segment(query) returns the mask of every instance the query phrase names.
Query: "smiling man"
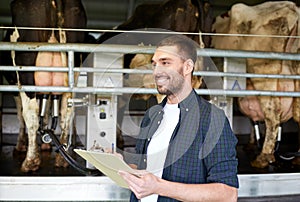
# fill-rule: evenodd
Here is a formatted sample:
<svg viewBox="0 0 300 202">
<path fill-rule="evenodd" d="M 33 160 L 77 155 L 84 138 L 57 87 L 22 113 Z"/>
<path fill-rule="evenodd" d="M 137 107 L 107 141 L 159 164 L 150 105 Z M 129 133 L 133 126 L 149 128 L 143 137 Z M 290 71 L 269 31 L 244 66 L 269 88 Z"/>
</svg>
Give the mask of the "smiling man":
<svg viewBox="0 0 300 202">
<path fill-rule="evenodd" d="M 223 111 L 200 97 L 196 93 L 192 87 L 191 81 L 194 68 L 197 58 L 197 46 L 193 41 L 182 35 L 174 35 L 161 41 L 158 45 L 152 60 L 153 72 L 158 92 L 167 96 L 161 103 L 148 109 L 142 121 L 139 135 L 136 146 L 136 158 L 132 159 L 131 166 L 140 170 L 140 177 L 123 171 L 119 172 L 132 190 L 131 201 L 136 201 L 140 198 L 142 202 L 150 201 L 237 201 L 237 192 L 238 186 L 236 149 L 237 140 Z"/>
</svg>

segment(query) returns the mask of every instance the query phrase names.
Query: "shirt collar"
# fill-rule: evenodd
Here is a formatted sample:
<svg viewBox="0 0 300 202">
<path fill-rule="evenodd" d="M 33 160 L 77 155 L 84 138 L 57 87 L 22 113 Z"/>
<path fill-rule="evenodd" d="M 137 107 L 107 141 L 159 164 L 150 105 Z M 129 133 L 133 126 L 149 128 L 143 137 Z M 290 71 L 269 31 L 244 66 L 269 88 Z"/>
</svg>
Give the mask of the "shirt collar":
<svg viewBox="0 0 300 202">
<path fill-rule="evenodd" d="M 178 104 L 178 107 L 182 110 L 188 111 L 189 110 L 189 106 L 192 106 L 191 103 L 196 93 L 194 89 L 193 89 L 189 95 L 182 101 Z M 160 104 L 162 107 L 162 108 L 166 105 L 167 101 L 167 97 L 166 96 Z"/>
</svg>

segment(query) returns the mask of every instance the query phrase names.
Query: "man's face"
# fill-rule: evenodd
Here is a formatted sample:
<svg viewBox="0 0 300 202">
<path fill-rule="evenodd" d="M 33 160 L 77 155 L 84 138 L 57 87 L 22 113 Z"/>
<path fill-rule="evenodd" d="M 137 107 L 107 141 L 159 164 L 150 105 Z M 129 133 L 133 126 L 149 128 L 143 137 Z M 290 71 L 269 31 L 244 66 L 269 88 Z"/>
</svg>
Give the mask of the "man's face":
<svg viewBox="0 0 300 202">
<path fill-rule="evenodd" d="M 183 69 L 184 61 L 180 55 L 178 54 L 177 47 L 175 46 L 165 46 L 157 48 L 157 49 L 152 59 L 152 65 L 154 69 L 153 75 L 157 86 L 157 89 L 160 94 L 167 95 L 171 95 L 178 94 L 181 90 L 183 86 L 185 81 L 183 75 Z"/>
</svg>

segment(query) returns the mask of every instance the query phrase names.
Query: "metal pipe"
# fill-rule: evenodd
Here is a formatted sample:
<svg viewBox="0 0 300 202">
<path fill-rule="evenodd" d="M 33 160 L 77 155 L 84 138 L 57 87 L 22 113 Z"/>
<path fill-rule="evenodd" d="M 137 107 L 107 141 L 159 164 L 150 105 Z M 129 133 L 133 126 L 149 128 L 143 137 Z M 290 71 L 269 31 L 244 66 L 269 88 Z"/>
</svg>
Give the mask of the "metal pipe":
<svg viewBox="0 0 300 202">
<path fill-rule="evenodd" d="M 204 49 L 198 49 L 197 52 L 198 56 L 215 57 L 220 57 L 249 58 L 266 59 L 285 60 L 295 60 L 299 61 L 300 57 L 298 53 L 285 53 L 273 52 L 253 51 L 230 50 L 222 50 L 206 48 Z"/>
<path fill-rule="evenodd" d="M 40 91 L 48 92 L 52 91 L 63 92 L 104 93 L 105 94 L 116 93 L 114 94 L 127 93 L 147 94 L 150 93 L 155 94 L 157 93 L 156 89 L 134 88 L 124 88 L 120 89 L 106 88 L 96 88 L 92 87 L 78 88 L 74 87 L 74 52 L 80 48 L 80 52 L 101 52 L 136 53 L 140 51 L 140 53 L 153 53 L 155 47 L 151 46 L 151 47 L 127 45 L 112 45 L 102 44 L 98 45 L 90 44 L 55 44 L 43 43 L 21 42 L 14 43 L 6 42 L 0 42 L 0 50 L 5 50 L 52 51 L 68 51 L 69 55 L 68 59 L 69 87 L 55 87 L 51 86 L 51 91 L 48 86 L 22 86 L 20 90 L 17 86 L 0 86 L 0 91 L 27 91 L 42 92 Z M 206 56 L 237 57 L 271 58 L 276 59 L 283 59 L 287 60 L 291 59 L 296 60 L 300 60 L 299 54 L 283 53 L 269 53 L 263 52 L 219 50 L 211 49 L 198 49 L 198 55 Z M 298 92 L 285 92 L 263 91 L 247 91 L 207 89 L 197 89 L 197 94 L 216 95 L 221 95 L 237 97 L 250 95 L 269 96 L 277 96 L 300 97 Z M 243 77 L 248 76 L 270 78 L 280 78 L 299 79 L 299 75 L 266 75 L 232 73 L 216 72 L 199 72 L 199 75 L 206 76 L 228 76 Z M 113 71 L 117 71 L 119 73 L 125 69 L 112 70 L 108 69 L 93 68 L 93 72 L 102 71 L 106 72 Z M 137 70 L 125 70 L 131 73 L 139 71 Z M 82 71 L 85 69 L 76 68 L 76 71 Z M 62 67 L 60 70 L 66 71 L 66 69 Z M 149 74 L 153 70 L 146 70 Z M 20 71 L 23 67 L 19 67 Z"/>
<path fill-rule="evenodd" d="M 0 70 L 3 71 L 37 71 L 54 72 L 67 72 L 69 71 L 68 67 L 52 67 L 54 66 L 49 67 L 43 66 L 44 67 L 36 66 L 0 66 Z"/>
<path fill-rule="evenodd" d="M 226 72 L 204 71 L 196 71 L 192 74 L 195 76 L 205 76 L 228 77 L 251 78 L 258 78 L 281 79 L 295 79 L 300 80 L 300 75 L 285 75 L 279 74 L 281 75 L 275 74 L 262 74 L 244 73 Z M 72 72 L 82 72 L 105 73 L 110 73 L 143 74 L 152 74 L 154 70 L 136 69 L 132 69 L 110 68 L 103 68 L 83 67 L 74 67 Z M 70 70 L 66 67 L 50 67 L 28 66 L 0 66 L 0 70 L 5 71 L 35 71 L 60 72 L 69 72 Z"/>
<path fill-rule="evenodd" d="M 68 83 L 70 88 L 73 88 L 75 84 L 74 79 L 74 70 L 73 72 L 74 64 L 74 51 L 68 51 L 68 69 L 69 67 L 68 76 Z"/>
<path fill-rule="evenodd" d="M 122 54 L 131 53 L 150 53 L 148 54 L 154 53 L 155 47 L 153 46 L 145 46 L 131 45 L 109 44 L 89 44 L 67 43 L 58 43 L 54 44 L 42 42 L 0 42 L 0 50 L 4 50 L 27 51 L 57 51 L 66 52 L 70 51 L 79 52 L 88 52 L 92 53 L 94 52 L 117 53 L 124 53 Z"/>
<path fill-rule="evenodd" d="M 230 77 L 249 78 L 267 78 L 272 79 L 300 79 L 300 75 L 296 75 L 276 74 L 263 74 L 245 73 L 226 72 L 222 72 L 204 71 L 195 71 L 193 75 L 198 76 L 209 76 L 226 77 Z"/>
<path fill-rule="evenodd" d="M 109 44 L 83 44 L 73 43 L 59 44 L 55 44 L 36 42 L 0 42 L 0 50 L 30 51 L 62 51 L 69 52 L 67 51 L 82 52 L 96 52 L 117 53 L 121 53 L 125 54 L 130 53 L 146 53 L 153 54 L 156 46 L 145 46 L 131 45 Z M 300 61 L 300 56 L 296 53 L 284 53 L 274 52 L 252 51 L 228 50 L 220 50 L 207 48 L 203 49 L 199 48 L 197 52 L 198 56 L 215 57 L 227 57 L 250 58 L 254 58 L 284 60 L 295 60 Z"/>
<path fill-rule="evenodd" d="M 290 92 L 284 91 L 270 91 L 252 90 L 235 90 L 209 89 L 196 89 L 196 92 L 201 95 L 215 95 L 224 96 L 235 97 L 254 96 L 274 96 L 293 97 L 300 97 L 300 92 L 294 92 L 288 91 Z"/>
<path fill-rule="evenodd" d="M 158 94 L 157 90 L 153 88 L 144 88 L 124 87 L 120 88 L 100 87 L 76 87 L 72 88 L 68 87 L 48 86 L 23 86 L 19 87 L 14 85 L 0 85 L 0 90 L 6 92 L 30 91 L 33 92 L 74 92 L 81 93 L 104 94 L 117 94 L 115 95 L 122 94 Z M 196 89 L 196 92 L 201 95 L 206 95 L 227 96 L 232 97 L 255 96 L 273 96 L 294 97 L 300 97 L 300 92 L 274 91 L 270 91 L 248 90 L 233 90 L 211 89 Z"/>
</svg>

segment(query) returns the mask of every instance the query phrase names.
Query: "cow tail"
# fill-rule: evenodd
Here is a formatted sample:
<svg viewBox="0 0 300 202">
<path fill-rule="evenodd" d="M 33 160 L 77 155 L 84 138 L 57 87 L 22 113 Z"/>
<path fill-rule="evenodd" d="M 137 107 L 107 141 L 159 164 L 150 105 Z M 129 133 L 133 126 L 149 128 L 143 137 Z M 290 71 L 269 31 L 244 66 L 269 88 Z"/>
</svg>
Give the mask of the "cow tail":
<svg viewBox="0 0 300 202">
<path fill-rule="evenodd" d="M 204 18 L 205 20 L 205 16 L 204 3 L 201 1 L 198 0 L 196 1 L 198 5 L 196 6 L 198 7 L 199 19 L 197 23 L 197 25 L 199 36 L 199 42 L 200 48 L 205 48 L 205 45 L 202 38 L 202 34 L 203 30 L 205 33 L 205 28 L 204 24 L 205 22 Z"/>
<path fill-rule="evenodd" d="M 210 45 L 210 36 L 208 36 L 204 35 L 202 40 L 202 33 L 200 32 L 208 33 L 206 32 L 211 32 L 211 29 L 213 18 L 212 10 L 209 1 L 205 0 L 206 1 L 199 0 L 195 0 L 195 3 L 197 3 L 199 15 L 198 27 L 199 31 L 199 41 L 201 46 L 202 46 L 202 42 L 203 43 L 205 47 L 209 47 Z M 202 41 L 201 43 L 200 40 Z"/>
<path fill-rule="evenodd" d="M 10 42 L 17 42 L 18 39 L 20 35 L 19 34 L 17 27 L 15 27 L 15 31 L 11 34 L 13 35 L 10 35 Z M 13 66 L 16 66 L 15 57 L 15 52 L 13 49 L 11 52 L 11 55 Z M 17 78 L 17 82 L 19 89 L 21 86 L 19 76 L 18 71 L 16 71 Z"/>
<path fill-rule="evenodd" d="M 57 23 L 57 25 L 59 28 L 63 27 L 64 23 L 63 10 L 63 5 L 61 0 L 55 0 L 56 6 Z"/>
</svg>

